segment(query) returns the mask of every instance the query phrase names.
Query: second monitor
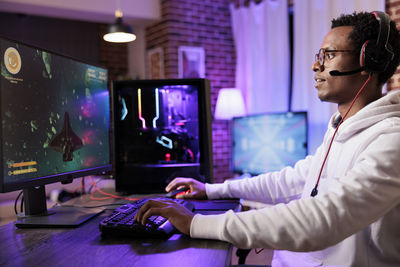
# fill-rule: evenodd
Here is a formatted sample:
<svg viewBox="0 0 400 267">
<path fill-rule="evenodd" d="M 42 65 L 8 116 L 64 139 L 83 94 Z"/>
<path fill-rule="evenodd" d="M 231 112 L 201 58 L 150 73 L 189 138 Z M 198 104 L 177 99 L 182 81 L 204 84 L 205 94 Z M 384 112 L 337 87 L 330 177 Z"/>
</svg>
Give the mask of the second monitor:
<svg viewBox="0 0 400 267">
<path fill-rule="evenodd" d="M 274 171 L 278 171 L 287 166 L 293 166 L 297 161 L 306 157 L 307 153 L 307 112 L 277 112 L 275 113 L 267 113 L 234 118 L 232 125 L 232 134 L 233 144 L 232 159 L 233 171 L 237 173 L 245 173 L 255 175 Z"/>
<path fill-rule="evenodd" d="M 142 80 L 118 81 L 113 83 L 112 101 L 113 107 L 114 139 L 114 170 L 116 182 L 116 190 L 120 192 L 137 193 L 143 193 L 162 192 L 167 184 L 175 177 L 192 177 L 205 182 L 211 182 L 212 178 L 211 120 L 210 107 L 210 82 L 205 79 L 177 79 L 173 80 Z"/>
</svg>

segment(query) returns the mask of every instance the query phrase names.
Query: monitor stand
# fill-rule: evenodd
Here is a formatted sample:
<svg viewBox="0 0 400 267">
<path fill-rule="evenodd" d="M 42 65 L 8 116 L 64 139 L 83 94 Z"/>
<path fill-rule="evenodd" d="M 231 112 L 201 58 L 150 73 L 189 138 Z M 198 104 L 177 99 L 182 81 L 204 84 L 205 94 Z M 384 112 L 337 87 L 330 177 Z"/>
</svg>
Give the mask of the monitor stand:
<svg viewBox="0 0 400 267">
<path fill-rule="evenodd" d="M 57 206 L 47 210 L 45 188 L 45 186 L 40 186 L 35 188 L 23 189 L 24 195 L 25 214 L 19 215 L 15 224 L 19 228 L 64 228 L 77 227 L 97 215 L 104 211 L 104 209 L 98 208 L 63 207 L 61 206 Z"/>
</svg>

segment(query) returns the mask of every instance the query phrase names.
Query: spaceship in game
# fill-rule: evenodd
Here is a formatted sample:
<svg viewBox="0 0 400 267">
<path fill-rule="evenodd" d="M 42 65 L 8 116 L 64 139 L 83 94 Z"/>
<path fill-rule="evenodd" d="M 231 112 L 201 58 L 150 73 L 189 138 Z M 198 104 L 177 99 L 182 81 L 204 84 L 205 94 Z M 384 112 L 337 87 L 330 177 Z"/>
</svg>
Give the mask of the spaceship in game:
<svg viewBox="0 0 400 267">
<path fill-rule="evenodd" d="M 81 138 L 76 135 L 73 131 L 71 126 L 68 112 L 65 112 L 63 129 L 50 141 L 50 147 L 56 151 L 63 153 L 63 161 L 73 161 L 73 152 L 81 148 L 83 145 Z"/>
</svg>

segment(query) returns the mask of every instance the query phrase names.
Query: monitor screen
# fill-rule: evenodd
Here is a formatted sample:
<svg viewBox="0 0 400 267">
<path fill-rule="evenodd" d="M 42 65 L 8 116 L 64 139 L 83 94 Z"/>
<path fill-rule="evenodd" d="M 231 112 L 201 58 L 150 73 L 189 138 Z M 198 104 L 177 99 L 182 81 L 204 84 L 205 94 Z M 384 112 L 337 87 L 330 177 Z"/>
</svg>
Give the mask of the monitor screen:
<svg viewBox="0 0 400 267">
<path fill-rule="evenodd" d="M 110 151 L 110 135 L 109 98 L 106 69 L 84 63 L 47 51 L 5 39 L 0 39 L 1 63 L 0 89 L 1 133 L 1 154 L 2 166 L 0 182 L 0 192 L 5 192 L 36 187 L 55 182 L 67 180 L 85 175 L 101 173 L 111 168 Z"/>
<path fill-rule="evenodd" d="M 178 176 L 193 177 L 203 181 L 211 182 L 211 169 L 212 163 L 211 142 L 210 90 L 208 81 L 204 79 L 177 79 L 175 80 L 150 80 L 122 81 L 114 82 L 113 89 L 115 144 L 115 175 L 117 191 L 149 193 L 156 192 L 162 192 L 167 184 L 174 178 Z"/>
<path fill-rule="evenodd" d="M 233 118 L 232 131 L 233 147 L 232 160 L 233 171 L 239 173 L 247 173 L 252 175 L 256 175 L 267 172 L 278 171 L 287 166 L 293 166 L 299 160 L 303 159 L 307 154 L 307 112 L 286 112 L 284 113 L 270 113 Z"/>
</svg>

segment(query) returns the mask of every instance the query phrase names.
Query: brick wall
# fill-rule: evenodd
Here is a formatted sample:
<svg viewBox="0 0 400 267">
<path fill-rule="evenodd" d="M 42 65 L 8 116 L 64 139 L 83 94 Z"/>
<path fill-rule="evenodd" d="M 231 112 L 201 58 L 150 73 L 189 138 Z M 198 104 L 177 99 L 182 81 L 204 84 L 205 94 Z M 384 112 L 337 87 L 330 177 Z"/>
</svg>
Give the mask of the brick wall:
<svg viewBox="0 0 400 267">
<path fill-rule="evenodd" d="M 205 0 L 201 1 L 195 0 L 161 0 L 162 12 L 162 20 L 146 29 L 146 41 L 148 50 L 159 47 L 163 48 L 164 58 L 164 68 L 165 78 L 178 78 L 178 50 L 179 46 L 186 46 L 203 47 L 205 50 L 205 67 L 206 69 L 205 78 L 211 80 L 211 94 L 212 114 L 214 113 L 215 105 L 219 89 L 225 87 L 233 87 L 235 83 L 234 81 L 235 71 L 235 55 L 231 29 L 231 25 L 229 7 L 229 0 Z M 231 155 L 231 141 L 229 123 L 224 121 L 213 121 L 212 126 L 214 169 L 214 181 L 219 182 L 230 176 L 229 166 Z"/>
<path fill-rule="evenodd" d="M 397 28 L 400 29 L 400 0 L 386 0 L 386 12 L 390 15 L 391 19 L 395 21 L 397 25 Z M 394 76 L 389 80 L 388 85 L 388 90 L 395 89 L 399 89 L 400 87 L 400 68 L 398 68 Z"/>
</svg>

